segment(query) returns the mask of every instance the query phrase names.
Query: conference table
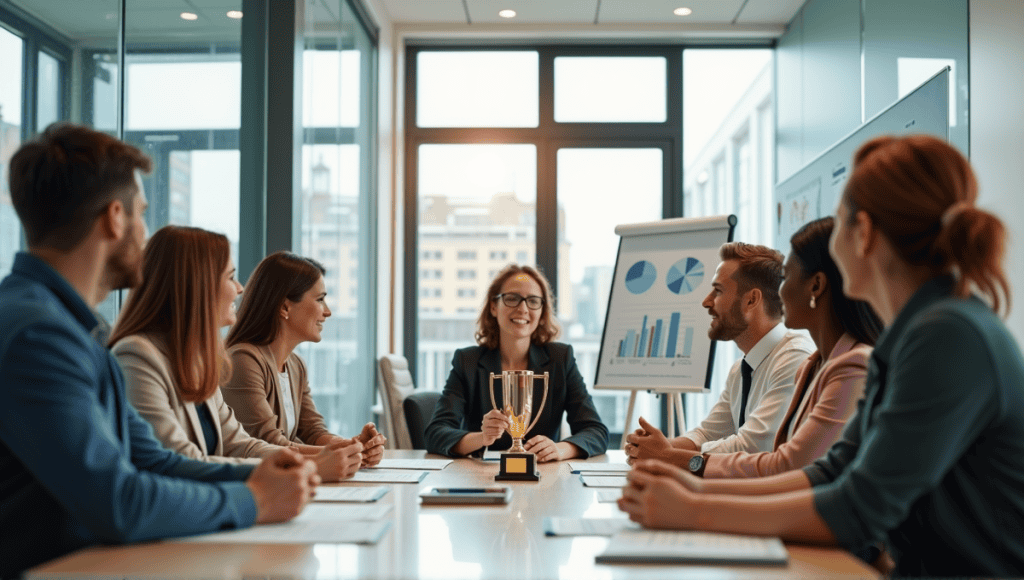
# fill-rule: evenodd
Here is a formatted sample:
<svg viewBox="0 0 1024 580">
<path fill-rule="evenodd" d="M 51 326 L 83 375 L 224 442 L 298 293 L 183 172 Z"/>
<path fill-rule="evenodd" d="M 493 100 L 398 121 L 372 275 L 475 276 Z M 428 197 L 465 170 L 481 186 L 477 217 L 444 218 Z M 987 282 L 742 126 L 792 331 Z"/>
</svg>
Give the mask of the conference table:
<svg viewBox="0 0 1024 580">
<path fill-rule="evenodd" d="M 417 493 L 428 487 L 464 487 L 493 485 L 498 463 L 479 459 L 457 459 L 443 470 L 430 472 L 419 484 L 390 484 L 392 489 L 376 503 L 393 506 L 386 517 L 391 524 L 378 543 L 371 545 L 327 544 L 256 544 L 157 542 L 120 546 L 97 546 L 83 549 L 28 570 L 26 578 L 199 578 L 488 579 L 529 580 L 551 579 L 580 580 L 671 578 L 675 579 L 810 578 L 879 578 L 875 570 L 841 549 L 788 544 L 789 560 L 786 566 L 650 565 L 596 565 L 595 558 L 608 544 L 610 538 L 597 536 L 547 537 L 544 531 L 544 517 L 603 518 L 624 516 L 614 503 L 599 503 L 594 488 L 584 486 L 579 475 L 571 473 L 567 462 L 539 464 L 540 482 L 498 482 L 514 489 L 509 504 L 489 506 L 422 506 Z M 441 458 L 421 451 L 387 451 L 385 457 L 401 459 Z M 622 451 L 613 451 L 586 462 L 625 462 Z M 360 525 L 353 521 L 338 525 Z"/>
</svg>

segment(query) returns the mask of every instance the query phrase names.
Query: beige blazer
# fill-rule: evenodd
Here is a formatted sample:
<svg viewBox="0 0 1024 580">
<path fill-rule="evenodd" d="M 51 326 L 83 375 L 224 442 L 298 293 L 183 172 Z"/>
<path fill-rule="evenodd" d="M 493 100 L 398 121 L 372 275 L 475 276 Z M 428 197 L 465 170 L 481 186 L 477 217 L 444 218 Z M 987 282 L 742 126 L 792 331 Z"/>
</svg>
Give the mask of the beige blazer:
<svg viewBox="0 0 1024 580">
<path fill-rule="evenodd" d="M 203 403 L 209 409 L 217 436 L 217 448 L 208 451 L 195 405 L 182 399 L 172 377 L 165 345 L 162 339 L 150 334 L 138 334 L 126 337 L 114 344 L 112 351 L 123 369 L 128 397 L 134 407 L 152 426 L 156 437 L 170 450 L 186 457 L 221 463 L 255 463 L 281 448 L 248 435 L 224 400 L 219 388 Z"/>
<path fill-rule="evenodd" d="M 259 346 L 244 343 L 233 346 L 227 350 L 232 363 L 232 378 L 222 386 L 224 399 L 233 409 L 244 428 L 252 436 L 274 444 L 285 446 L 295 442 L 313 445 L 324 435 L 329 434 L 322 416 L 316 410 L 310 391 L 305 364 L 299 356 L 293 353 L 286 359 L 285 366 L 291 380 L 291 392 L 298 426 L 294 438 L 290 439 L 284 427 L 285 415 L 278 375 L 279 366 L 268 346 Z"/>
<path fill-rule="evenodd" d="M 826 360 L 822 361 L 821 353 L 816 351 L 800 366 L 795 379 L 796 389 L 775 439 L 774 450 L 770 452 L 711 454 L 705 467 L 704 478 L 762 477 L 805 467 L 823 455 L 840 437 L 847 422 L 856 410 L 857 404 L 864 392 L 868 360 L 872 351 L 871 346 L 856 342 L 852 336 L 843 334 Z M 811 377 L 811 370 L 817 368 L 816 372 Z"/>
</svg>

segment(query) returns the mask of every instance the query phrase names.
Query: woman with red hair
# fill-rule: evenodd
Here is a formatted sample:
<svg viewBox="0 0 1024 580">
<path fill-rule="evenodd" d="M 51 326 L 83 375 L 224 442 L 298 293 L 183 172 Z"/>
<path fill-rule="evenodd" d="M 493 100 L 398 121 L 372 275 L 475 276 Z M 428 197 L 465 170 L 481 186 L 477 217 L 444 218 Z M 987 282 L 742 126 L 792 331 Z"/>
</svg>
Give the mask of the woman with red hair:
<svg viewBox="0 0 1024 580">
<path fill-rule="evenodd" d="M 1024 574 L 1024 393 L 1024 362 L 1020 349 L 997 314 L 1008 307 L 1010 291 L 1002 266 L 1005 227 L 997 217 L 977 207 L 977 183 L 967 160 L 949 144 L 930 136 L 878 137 L 861 146 L 837 210 L 830 250 L 843 276 L 845 294 L 868 302 L 886 326 L 869 360 L 864 398 L 839 441 L 822 457 L 804 469 L 760 479 L 702 480 L 658 460 L 637 462 L 618 506 L 648 527 L 691 529 L 774 536 L 790 540 L 858 549 L 883 540 L 900 576 L 1019 576 Z"/>
</svg>

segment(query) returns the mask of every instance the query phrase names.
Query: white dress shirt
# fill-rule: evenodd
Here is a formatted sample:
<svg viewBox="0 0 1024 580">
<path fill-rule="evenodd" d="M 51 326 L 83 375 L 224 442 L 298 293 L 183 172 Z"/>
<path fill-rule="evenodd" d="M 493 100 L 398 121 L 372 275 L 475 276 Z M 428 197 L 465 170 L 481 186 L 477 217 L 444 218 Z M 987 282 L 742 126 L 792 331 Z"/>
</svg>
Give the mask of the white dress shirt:
<svg viewBox="0 0 1024 580">
<path fill-rule="evenodd" d="M 279 383 L 281 388 L 283 405 L 285 416 L 285 431 L 289 439 L 295 438 L 297 427 L 294 399 L 292 391 L 290 378 L 287 370 L 279 373 Z"/>
<path fill-rule="evenodd" d="M 694 442 L 703 452 L 726 453 L 741 451 L 751 453 L 772 451 L 775 435 L 788 408 L 795 386 L 795 376 L 800 366 L 816 348 L 804 332 L 788 331 L 781 322 L 765 335 L 743 358 L 753 369 L 751 385 L 743 426 L 737 429 L 742 401 L 742 383 L 739 360 L 732 366 L 720 399 L 699 426 L 682 435 Z"/>
</svg>

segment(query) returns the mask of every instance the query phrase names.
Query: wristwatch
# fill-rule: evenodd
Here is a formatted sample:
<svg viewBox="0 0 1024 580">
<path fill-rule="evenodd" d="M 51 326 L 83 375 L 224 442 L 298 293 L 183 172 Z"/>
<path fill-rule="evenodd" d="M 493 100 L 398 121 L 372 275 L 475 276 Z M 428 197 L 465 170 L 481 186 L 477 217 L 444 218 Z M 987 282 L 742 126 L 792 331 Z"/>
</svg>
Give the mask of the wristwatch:
<svg viewBox="0 0 1024 580">
<path fill-rule="evenodd" d="M 702 477 L 706 468 L 707 454 L 699 454 L 694 456 L 689 460 L 688 467 L 690 472 L 697 476 Z"/>
</svg>

